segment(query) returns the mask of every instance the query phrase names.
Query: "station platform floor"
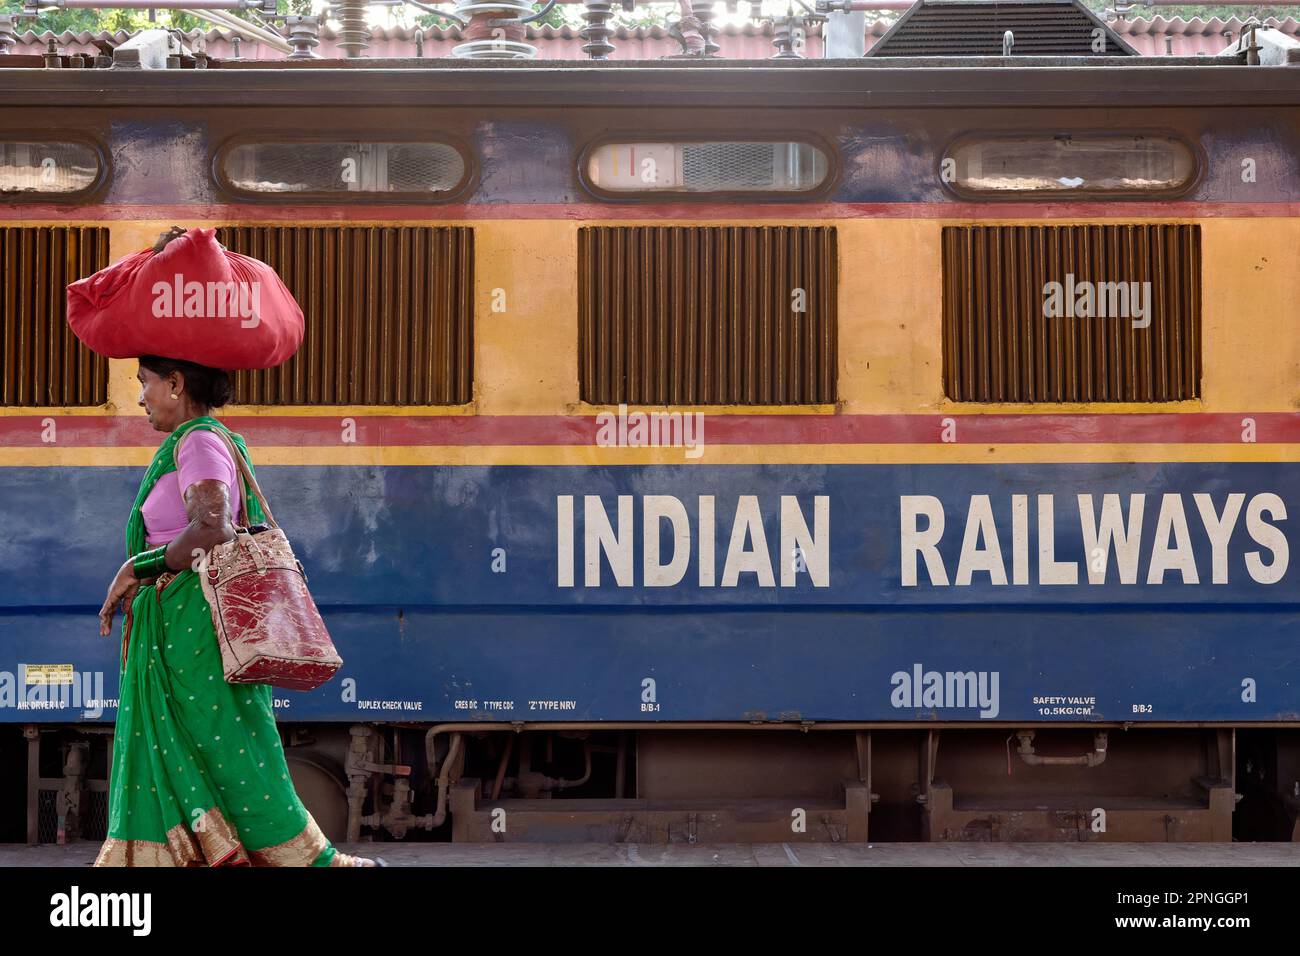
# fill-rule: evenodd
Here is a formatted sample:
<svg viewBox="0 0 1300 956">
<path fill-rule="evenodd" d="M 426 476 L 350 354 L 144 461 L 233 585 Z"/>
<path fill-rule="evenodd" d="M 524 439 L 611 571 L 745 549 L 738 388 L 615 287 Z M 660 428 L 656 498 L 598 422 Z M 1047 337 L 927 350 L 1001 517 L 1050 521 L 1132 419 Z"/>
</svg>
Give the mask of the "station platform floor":
<svg viewBox="0 0 1300 956">
<path fill-rule="evenodd" d="M 1209 866 L 1300 867 L 1300 843 L 1141 844 L 1133 843 L 1035 844 L 1030 843 L 722 844 L 546 844 L 524 843 L 468 844 L 436 843 L 360 843 L 338 845 L 346 853 L 365 856 L 380 856 L 391 866 L 711 867 L 1016 867 L 1031 866 L 1064 867 L 1116 866 L 1203 867 Z M 98 842 L 81 841 L 63 846 L 0 844 L 0 867 L 90 867 L 98 851 Z"/>
</svg>

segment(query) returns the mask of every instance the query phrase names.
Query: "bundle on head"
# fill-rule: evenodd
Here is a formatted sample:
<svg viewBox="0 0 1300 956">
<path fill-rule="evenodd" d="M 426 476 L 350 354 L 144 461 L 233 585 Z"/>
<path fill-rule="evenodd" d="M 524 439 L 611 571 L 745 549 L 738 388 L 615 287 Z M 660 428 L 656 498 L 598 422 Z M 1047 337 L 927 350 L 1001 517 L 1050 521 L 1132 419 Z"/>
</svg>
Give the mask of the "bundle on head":
<svg viewBox="0 0 1300 956">
<path fill-rule="evenodd" d="M 271 265 L 221 247 L 214 227 L 186 229 L 177 226 L 158 236 L 155 244 L 67 286 L 67 324 L 89 350 L 110 358 L 134 358 L 144 355 L 163 355 L 213 368 L 243 370 L 272 368 L 290 359 L 302 343 L 305 327 L 303 311 Z"/>
</svg>

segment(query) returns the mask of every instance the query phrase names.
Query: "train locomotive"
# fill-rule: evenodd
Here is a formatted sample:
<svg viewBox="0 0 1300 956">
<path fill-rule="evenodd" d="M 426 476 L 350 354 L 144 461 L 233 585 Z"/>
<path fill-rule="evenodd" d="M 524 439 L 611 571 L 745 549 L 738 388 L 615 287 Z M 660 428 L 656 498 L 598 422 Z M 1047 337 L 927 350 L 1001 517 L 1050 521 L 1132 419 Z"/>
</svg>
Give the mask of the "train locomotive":
<svg viewBox="0 0 1300 956">
<path fill-rule="evenodd" d="M 552 63 L 418 60 L 196 62 L 188 53 L 155 70 L 0 55 L 0 173 L 9 181 L 0 210 L 4 382 L 0 419 L 0 841 L 102 837 L 120 647 L 97 636 L 95 612 L 121 553 L 121 524 L 158 440 L 136 408 L 135 364 L 85 354 L 62 322 L 62 287 L 181 226 L 214 226 L 223 245 L 273 264 L 308 318 L 304 349 L 280 369 L 242 374 L 224 420 L 247 440 L 260 482 L 297 551 L 345 664 L 335 680 L 312 693 L 277 693 L 284 747 L 303 800 L 332 839 L 506 841 L 1293 840 L 1300 831 L 1300 339 L 1300 69 L 1246 51 L 1212 58 L 1060 57 Z"/>
</svg>

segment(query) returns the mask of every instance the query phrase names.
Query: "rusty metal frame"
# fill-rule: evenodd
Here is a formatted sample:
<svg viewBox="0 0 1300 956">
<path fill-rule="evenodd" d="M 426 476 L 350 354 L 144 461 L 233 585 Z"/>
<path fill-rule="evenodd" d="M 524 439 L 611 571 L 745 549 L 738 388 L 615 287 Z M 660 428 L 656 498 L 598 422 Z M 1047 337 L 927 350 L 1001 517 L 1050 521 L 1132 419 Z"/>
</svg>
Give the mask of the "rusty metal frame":
<svg viewBox="0 0 1300 956">
<path fill-rule="evenodd" d="M 1115 797 L 1075 792 L 1069 806 L 1053 806 L 1046 796 L 1036 807 L 1017 806 L 1014 800 L 1000 806 L 997 797 L 986 797 L 977 805 L 958 806 L 956 789 L 936 775 L 938 730 L 930 731 L 922 742 L 919 766 L 920 794 L 916 800 L 922 805 L 922 839 L 929 842 L 964 841 L 982 842 L 1064 840 L 1071 842 L 1226 842 L 1232 839 L 1233 812 L 1236 804 L 1235 728 L 1220 729 L 1203 735 L 1202 753 L 1206 773 L 1189 779 L 1201 796 L 1197 803 L 1165 795 L 1116 801 L 1121 805 L 1106 807 Z M 1105 809 L 1106 830 L 1093 833 L 1087 807 L 1091 804 Z"/>
<path fill-rule="evenodd" d="M 481 63 L 415 62 L 398 69 L 399 61 L 373 60 L 338 69 L 320 69 L 314 61 L 271 68 L 263 64 L 227 70 L 0 70 L 0 95 L 22 104 L 39 95 L 41 108 L 80 106 L 174 109 L 179 101 L 192 108 L 226 106 L 247 107 L 272 101 L 279 110 L 295 107 L 374 107 L 379 89 L 385 106 L 519 107 L 520 91 L 527 91 L 530 109 L 619 105 L 635 100 L 637 108 L 696 109 L 711 106 L 772 109 L 883 109 L 1063 107 L 1113 109 L 1121 96 L 1124 109 L 1300 106 L 1300 88 L 1291 69 L 1210 62 L 1151 63 L 1145 58 L 1043 58 L 1043 64 L 992 58 L 922 58 L 903 61 L 869 60 L 846 67 L 839 61 L 594 61 L 557 69 L 552 61 L 501 62 L 486 70 Z"/>
</svg>

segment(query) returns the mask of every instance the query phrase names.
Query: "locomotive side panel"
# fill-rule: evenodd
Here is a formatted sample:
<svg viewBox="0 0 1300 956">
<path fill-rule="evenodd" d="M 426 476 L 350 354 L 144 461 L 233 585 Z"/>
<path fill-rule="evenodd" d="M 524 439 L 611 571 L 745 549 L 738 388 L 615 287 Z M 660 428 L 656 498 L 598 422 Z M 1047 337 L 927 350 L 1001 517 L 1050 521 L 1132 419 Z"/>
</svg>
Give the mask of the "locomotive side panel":
<svg viewBox="0 0 1300 956">
<path fill-rule="evenodd" d="M 172 224 L 376 230 L 455 225 L 473 230 L 472 401 L 454 406 L 234 405 L 224 417 L 247 438 L 268 495 L 305 565 L 346 665 L 336 682 L 308 695 L 283 693 L 277 702 L 292 752 L 321 777 L 319 815 L 359 829 L 359 810 L 339 813 L 331 781 L 354 772 L 356 754 L 414 762 L 417 807 L 460 821 L 457 838 L 486 838 L 474 796 L 455 790 L 455 778 L 484 779 L 484 795 L 552 793 L 537 782 L 543 753 L 486 731 L 515 723 L 546 737 L 547 773 L 570 778 L 578 795 L 704 799 L 733 791 L 723 772 L 683 772 L 737 745 L 702 733 L 687 743 L 670 731 L 697 721 L 720 727 L 834 725 L 814 752 L 767 734 L 755 752 L 800 777 L 860 837 L 843 775 L 854 764 L 899 837 L 990 838 L 980 822 L 1008 798 L 987 761 L 1003 756 L 977 729 L 949 738 L 939 765 L 938 728 L 1040 729 L 1051 751 L 1086 754 L 1076 767 L 1045 770 L 1016 797 L 1073 787 L 1085 794 L 1141 793 L 1146 809 L 1182 822 L 1163 837 L 1144 818 L 1114 826 L 1107 838 L 1222 838 L 1236 764 L 1231 727 L 1293 725 L 1300 686 L 1289 641 L 1297 626 L 1299 339 L 1283 306 L 1300 296 L 1296 107 L 1155 105 L 1148 89 L 1132 106 L 737 108 L 703 100 L 697 109 L 642 107 L 629 129 L 627 103 L 282 110 L 246 104 L 45 110 L 43 121 L 100 138 L 113 165 L 92 205 L 5 207 L 5 226 L 107 225 L 113 260 Z M 1201 369 L 1198 398 L 1175 402 L 956 402 L 945 393 L 943 229 L 982 224 L 1171 223 L 1198 228 Z M 836 248 L 834 402 L 807 405 L 593 405 L 582 401 L 580 231 L 594 227 L 834 227 Z M 120 558 L 119 528 L 157 438 L 134 416 L 133 362 L 111 362 L 108 403 L 100 408 L 0 408 L 0 499 L 10 514 L 8 546 L 0 547 L 0 723 L 108 725 L 116 702 L 117 642 L 95 637 L 104 570 Z M 1196 176 L 1179 195 L 1144 201 L 973 201 L 946 187 L 940 165 L 950 144 L 975 135 L 1124 128 L 1185 140 L 1199 160 Z M 359 140 L 428 138 L 457 144 L 469 161 L 464 182 L 437 204 L 235 197 L 210 174 L 231 143 L 346 133 Z M 820 143 L 832 159 L 824 188 L 807 196 L 611 200 L 585 186 L 582 165 L 594 143 L 770 132 Z M 1105 765 L 1105 727 L 1218 724 L 1224 731 L 1151 730 Z M 1025 834 L 1084 832 L 1057 818 L 1021 821 Z M 487 733 L 449 750 L 448 737 L 472 721 Z M 1271 741 L 1260 746 L 1275 765 L 1291 751 Z M 532 833 L 555 835 L 559 820 L 538 820 Z"/>
</svg>

